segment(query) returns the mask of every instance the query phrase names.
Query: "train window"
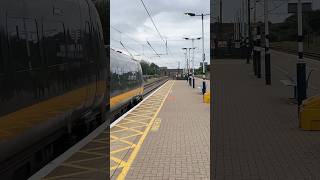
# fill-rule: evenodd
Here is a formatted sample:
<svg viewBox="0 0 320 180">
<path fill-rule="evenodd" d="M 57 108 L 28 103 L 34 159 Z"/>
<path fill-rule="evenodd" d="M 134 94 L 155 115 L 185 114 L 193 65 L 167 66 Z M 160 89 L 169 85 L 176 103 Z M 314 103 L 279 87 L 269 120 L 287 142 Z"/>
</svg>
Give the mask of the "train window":
<svg viewBox="0 0 320 180">
<path fill-rule="evenodd" d="M 35 19 L 30 19 L 29 21 L 25 22 L 28 35 L 28 45 L 27 50 L 28 52 L 27 53 L 30 63 L 29 65 L 31 69 L 37 68 L 41 66 L 40 45 L 39 27 L 38 23 Z"/>
<path fill-rule="evenodd" d="M 11 60 L 14 64 L 15 70 L 18 71 L 25 70 L 29 69 L 29 62 L 27 56 L 27 43 L 28 45 L 27 37 L 28 33 L 26 31 L 25 22 L 26 20 L 22 17 L 18 17 L 8 16 L 8 23 L 7 30 L 9 38 L 10 50 L 10 54 Z"/>
<path fill-rule="evenodd" d="M 8 18 L 9 19 L 8 24 L 8 31 L 10 42 L 10 47 L 11 57 L 13 60 L 16 71 L 26 70 L 35 68 L 40 67 L 41 63 L 39 41 L 39 30 L 37 22 L 33 19 L 24 17 L 15 17 L 13 16 Z"/>
<path fill-rule="evenodd" d="M 47 63 L 48 66 L 52 66 L 56 65 L 61 64 L 64 62 L 64 57 L 66 57 L 67 56 L 65 47 L 65 42 L 64 23 L 62 22 L 51 22 L 45 19 L 42 31 L 43 37 L 44 51 L 45 59 Z M 71 45 L 70 47 L 68 46 L 69 51 L 73 50 L 74 53 L 75 47 Z"/>
</svg>

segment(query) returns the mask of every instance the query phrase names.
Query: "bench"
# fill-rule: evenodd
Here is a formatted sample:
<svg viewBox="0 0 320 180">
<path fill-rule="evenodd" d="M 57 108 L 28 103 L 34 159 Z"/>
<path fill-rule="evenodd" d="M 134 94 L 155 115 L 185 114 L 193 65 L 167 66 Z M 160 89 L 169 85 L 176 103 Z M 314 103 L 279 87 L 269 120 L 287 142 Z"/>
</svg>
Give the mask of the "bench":
<svg viewBox="0 0 320 180">
<path fill-rule="evenodd" d="M 286 86 L 290 86 L 294 87 L 294 99 L 297 99 L 297 85 L 296 81 L 292 80 L 294 79 L 292 78 L 288 75 L 287 74 L 288 79 L 286 80 L 280 80 L 280 82 Z M 318 71 L 318 69 L 312 69 L 314 68 L 310 69 L 310 71 L 307 76 L 306 83 L 307 87 L 305 88 L 308 89 L 309 87 L 309 82 L 311 75 L 313 71 Z M 317 88 L 313 87 L 310 85 L 310 88 L 314 90 L 318 90 Z"/>
<path fill-rule="evenodd" d="M 297 88 L 296 90 L 297 86 L 296 82 L 290 79 L 291 80 L 280 80 L 280 82 L 284 84 L 286 86 L 293 87 L 294 89 L 294 95 L 293 99 L 296 99 L 297 97 Z"/>
</svg>

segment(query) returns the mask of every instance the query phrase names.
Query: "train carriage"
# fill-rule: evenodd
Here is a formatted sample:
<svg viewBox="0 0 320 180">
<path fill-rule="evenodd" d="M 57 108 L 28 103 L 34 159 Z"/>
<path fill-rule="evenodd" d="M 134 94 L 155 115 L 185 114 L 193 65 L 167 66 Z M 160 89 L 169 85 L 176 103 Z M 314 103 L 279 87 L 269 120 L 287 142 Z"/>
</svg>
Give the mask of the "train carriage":
<svg viewBox="0 0 320 180">
<path fill-rule="evenodd" d="M 104 121 L 105 117 L 107 90 L 108 61 L 103 38 L 103 32 L 98 13 L 93 3 L 89 0 L 59 0 L 55 1 L 47 0 L 2 0 L 0 4 L 0 175 L 1 179 L 25 179 L 64 150 L 67 145 L 74 143 Z"/>
</svg>

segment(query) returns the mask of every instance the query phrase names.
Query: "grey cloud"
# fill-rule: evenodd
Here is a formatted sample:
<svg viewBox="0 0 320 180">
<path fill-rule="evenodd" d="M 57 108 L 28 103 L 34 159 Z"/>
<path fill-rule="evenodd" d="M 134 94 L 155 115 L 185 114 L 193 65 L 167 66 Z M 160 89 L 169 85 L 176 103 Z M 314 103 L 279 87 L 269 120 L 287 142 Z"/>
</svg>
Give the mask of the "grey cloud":
<svg viewBox="0 0 320 180">
<path fill-rule="evenodd" d="M 210 9 L 210 0 L 144 0 L 144 1 L 163 37 L 168 39 L 168 44 L 170 52 L 170 56 L 164 55 L 159 58 L 158 57 L 154 57 L 155 55 L 147 44 L 145 39 L 148 39 L 156 51 L 161 54 L 166 52 L 164 44 L 160 39 L 142 5 L 140 0 L 111 0 L 111 25 L 117 28 L 129 36 L 140 42 L 136 42 L 122 34 L 121 39 L 132 54 L 144 54 L 149 62 L 154 62 L 161 66 L 166 66 L 170 68 L 176 68 L 179 60 L 182 68 L 184 64 L 184 54 L 181 48 L 184 47 L 191 47 L 191 41 L 183 41 L 182 37 L 197 37 L 201 36 L 201 17 L 190 17 L 183 14 L 186 12 L 205 13 L 209 13 Z M 111 47 L 117 48 L 125 51 L 119 43 L 120 37 L 119 33 L 111 29 Z M 209 20 L 208 16 L 205 20 L 205 39 L 206 59 L 209 60 Z M 197 67 L 201 60 L 202 44 L 196 41 L 195 46 L 199 46 L 195 53 L 195 64 Z M 144 48 L 141 47 L 143 43 Z"/>
</svg>

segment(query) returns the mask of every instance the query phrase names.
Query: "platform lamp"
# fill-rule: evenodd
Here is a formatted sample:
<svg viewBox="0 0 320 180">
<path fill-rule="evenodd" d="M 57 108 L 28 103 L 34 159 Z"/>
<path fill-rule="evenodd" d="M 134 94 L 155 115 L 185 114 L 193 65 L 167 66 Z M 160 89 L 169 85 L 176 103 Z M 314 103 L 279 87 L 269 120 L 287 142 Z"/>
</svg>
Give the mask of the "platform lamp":
<svg viewBox="0 0 320 180">
<path fill-rule="evenodd" d="M 189 73 L 189 69 L 188 62 L 187 54 L 188 48 L 182 48 L 182 50 L 185 50 L 184 55 L 185 53 L 186 67 L 187 81 L 188 83 L 189 76 L 188 78 Z"/>
<path fill-rule="evenodd" d="M 186 40 L 191 40 L 192 42 L 192 50 L 193 48 L 192 57 L 192 84 L 193 88 L 195 88 L 195 84 L 194 71 L 194 49 L 195 49 L 194 45 L 194 41 L 196 40 L 200 40 L 201 38 L 202 37 L 194 38 L 190 38 L 184 37 L 186 38 L 182 38 Z"/>
<path fill-rule="evenodd" d="M 204 16 L 207 16 L 211 14 L 207 13 L 209 14 L 205 14 L 201 13 L 201 14 L 190 13 L 189 12 L 184 14 L 191 16 L 192 17 L 197 16 L 201 16 L 202 20 L 202 46 L 203 56 L 202 58 L 203 62 L 202 67 L 203 65 L 203 78 L 202 93 L 204 94 L 206 93 L 206 89 L 205 74 L 205 62 L 204 64 L 205 60 L 204 45 L 204 24 L 203 22 Z"/>
</svg>

